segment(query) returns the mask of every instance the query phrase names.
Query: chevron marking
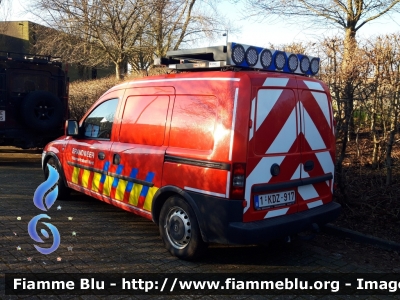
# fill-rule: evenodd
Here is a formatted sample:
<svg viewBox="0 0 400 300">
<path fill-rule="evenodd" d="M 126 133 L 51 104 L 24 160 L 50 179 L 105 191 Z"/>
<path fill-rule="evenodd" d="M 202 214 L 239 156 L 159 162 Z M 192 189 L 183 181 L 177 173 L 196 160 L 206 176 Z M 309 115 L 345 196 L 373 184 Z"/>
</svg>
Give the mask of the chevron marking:
<svg viewBox="0 0 400 300">
<path fill-rule="evenodd" d="M 271 110 L 278 100 L 281 95 L 283 91 L 284 90 L 270 89 L 266 89 L 264 90 L 259 90 L 258 95 L 257 105 L 256 118 L 256 130 L 258 130 L 261 125 L 267 117 Z"/>
<path fill-rule="evenodd" d="M 293 109 L 293 110 L 279 133 L 271 145 L 266 152 L 266 154 L 277 153 L 287 153 L 297 138 L 297 134 L 295 130 L 294 129 L 296 125 L 297 121 L 296 120 L 296 109 Z"/>
<path fill-rule="evenodd" d="M 253 125 L 251 129 L 250 127 L 249 134 L 249 141 L 253 138 L 254 128 L 255 109 L 255 105 L 256 99 L 255 97 L 252 101 L 251 106 L 251 115 L 250 117 Z"/>
<path fill-rule="evenodd" d="M 301 107 L 302 109 L 302 103 L 300 101 L 296 104 L 297 110 L 297 134 L 303 133 L 303 129 L 301 125 L 301 118 L 302 120 L 301 115 L 302 111 Z"/>
<path fill-rule="evenodd" d="M 317 192 L 312 184 L 308 184 L 310 185 L 299 186 L 298 189 L 298 191 L 303 200 L 308 200 L 319 197 L 318 193 Z"/>
<path fill-rule="evenodd" d="M 325 174 L 330 173 L 332 173 L 332 176 L 334 176 L 334 164 L 333 162 L 330 154 L 329 151 L 323 151 L 325 152 L 321 152 L 315 153 L 315 154 Z M 329 182 L 327 182 L 328 187 L 329 186 Z M 332 188 L 333 190 L 333 183 L 331 189 Z M 333 178 L 332 181 L 333 182 Z"/>
<path fill-rule="evenodd" d="M 326 149 L 326 146 L 320 135 L 320 134 L 313 121 L 308 113 L 304 107 L 304 113 L 305 133 L 305 137 L 312 150 Z"/>
<path fill-rule="evenodd" d="M 311 92 L 313 96 L 318 104 L 326 119 L 330 127 L 332 126 L 331 122 L 329 105 L 328 104 L 328 100 L 326 94 L 318 92 Z"/>
<path fill-rule="evenodd" d="M 289 80 L 289 78 L 268 78 L 264 81 L 263 86 L 278 86 L 285 87 L 287 84 Z"/>
<path fill-rule="evenodd" d="M 307 203 L 307 205 L 309 209 L 319 206 L 323 205 L 323 204 L 322 200 L 318 200 L 313 202 Z"/>
<path fill-rule="evenodd" d="M 292 174 L 291 180 L 300 179 L 301 175 L 301 170 L 303 165 L 300 163 L 293 175 Z"/>
<path fill-rule="evenodd" d="M 304 82 L 307 86 L 310 89 L 324 91 L 324 90 L 321 84 L 317 82 L 309 81 L 304 81 Z"/>
<path fill-rule="evenodd" d="M 261 159 L 261 160 L 246 179 L 246 185 L 245 194 L 246 206 L 244 209 L 244 214 L 250 206 L 251 196 L 250 198 L 251 193 L 251 189 L 252 185 L 259 183 L 268 183 L 272 176 L 269 170 L 274 163 L 281 164 L 285 157 L 286 156 L 276 156 L 272 157 L 265 157 Z"/>
<path fill-rule="evenodd" d="M 270 211 L 265 215 L 264 219 L 269 218 L 275 217 L 278 216 L 285 215 L 289 209 L 290 208 L 284 208 L 282 209 L 281 209 Z"/>
</svg>

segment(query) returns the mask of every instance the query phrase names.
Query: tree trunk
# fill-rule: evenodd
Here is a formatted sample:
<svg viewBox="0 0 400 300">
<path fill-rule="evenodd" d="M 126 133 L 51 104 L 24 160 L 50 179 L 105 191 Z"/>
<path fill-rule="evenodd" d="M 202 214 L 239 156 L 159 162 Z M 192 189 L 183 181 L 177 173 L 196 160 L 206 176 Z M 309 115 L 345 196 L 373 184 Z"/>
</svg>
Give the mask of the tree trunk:
<svg viewBox="0 0 400 300">
<path fill-rule="evenodd" d="M 378 159 L 379 153 L 380 141 L 377 137 L 376 129 L 373 133 L 373 145 L 372 162 L 372 169 L 377 169 L 378 165 Z"/>
<path fill-rule="evenodd" d="M 123 79 L 123 78 L 125 74 L 126 68 L 126 64 L 124 60 L 123 60 L 116 63 L 115 62 L 116 79 Z"/>
<path fill-rule="evenodd" d="M 357 47 L 356 34 L 355 25 L 349 24 L 345 31 L 344 49 L 342 70 L 344 75 L 345 85 L 344 94 L 344 98 L 347 103 L 346 112 L 347 110 L 349 114 L 348 119 L 348 131 L 345 137 L 349 140 L 351 135 L 354 133 L 354 118 L 353 114 L 354 106 L 354 93 L 353 82 L 356 76 L 354 70 L 355 67 L 353 61 Z"/>
<path fill-rule="evenodd" d="M 119 64 L 117 63 L 115 63 L 115 67 L 116 77 L 117 81 L 119 79 L 121 79 L 121 68 Z"/>
<path fill-rule="evenodd" d="M 392 107 L 394 110 L 394 116 L 392 120 L 390 129 L 389 138 L 387 145 L 386 152 L 386 162 L 387 168 L 386 185 L 388 186 L 392 184 L 392 159 L 391 155 L 397 129 L 398 125 L 399 105 L 400 92 L 400 88 L 398 87 L 397 86 L 397 90 L 394 96 L 394 99 Z"/>
<path fill-rule="evenodd" d="M 376 120 L 377 116 L 376 111 L 376 99 L 375 97 L 374 104 L 374 109 L 372 113 L 371 128 L 371 132 L 373 140 L 373 148 L 371 160 L 372 165 L 372 169 L 376 169 L 378 166 L 378 161 L 379 145 L 379 141 L 377 136 L 378 134 L 376 128 Z"/>
<path fill-rule="evenodd" d="M 345 116 L 344 121 L 342 124 L 342 143 L 339 157 L 337 163 L 337 177 L 338 181 L 337 182 L 339 187 L 346 200 L 346 196 L 345 189 L 346 183 L 344 179 L 343 172 L 343 162 L 345 157 L 347 146 L 348 139 L 347 141 L 347 139 L 349 127 L 349 109 L 347 103 L 345 103 Z"/>
<path fill-rule="evenodd" d="M 354 95 L 353 94 L 353 75 L 354 73 L 352 69 L 353 67 L 352 59 L 356 48 L 356 43 L 355 34 L 356 36 L 355 26 L 348 26 L 346 29 L 346 33 L 344 43 L 344 49 L 342 65 L 342 74 L 344 74 L 344 90 L 340 94 L 340 101 L 343 101 L 344 115 L 344 119 L 341 125 L 342 133 L 342 143 L 340 152 L 337 164 L 338 186 L 345 198 L 346 198 L 346 193 L 345 188 L 346 184 L 345 179 L 343 175 L 343 162 L 346 154 L 348 138 L 350 131 L 353 127 L 354 122 L 352 116 Z"/>
</svg>

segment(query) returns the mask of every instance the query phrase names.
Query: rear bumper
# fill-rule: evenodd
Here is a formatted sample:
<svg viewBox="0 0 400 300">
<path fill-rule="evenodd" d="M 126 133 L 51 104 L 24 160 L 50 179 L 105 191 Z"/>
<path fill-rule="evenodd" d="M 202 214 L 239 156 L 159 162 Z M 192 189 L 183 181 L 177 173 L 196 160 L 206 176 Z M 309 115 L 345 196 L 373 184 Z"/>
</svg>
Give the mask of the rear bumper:
<svg viewBox="0 0 400 300">
<path fill-rule="evenodd" d="M 228 239 L 231 243 L 244 244 L 250 244 L 263 243 L 275 239 L 301 232 L 310 228 L 313 223 L 320 225 L 323 225 L 334 220 L 340 215 L 341 205 L 335 202 L 330 202 L 330 203 L 297 213 L 254 222 L 250 222 L 246 223 L 242 222 L 233 222 L 228 224 Z"/>
<path fill-rule="evenodd" d="M 307 230 L 315 223 L 321 226 L 336 219 L 339 216 L 341 208 L 340 204 L 333 202 L 304 211 L 297 213 L 247 223 L 243 222 L 243 210 L 242 201 L 234 200 L 229 200 L 207 195 L 191 192 L 186 192 L 191 204 L 195 211 L 204 241 L 229 244 L 255 244 L 264 243 L 274 239 L 281 238 Z"/>
</svg>

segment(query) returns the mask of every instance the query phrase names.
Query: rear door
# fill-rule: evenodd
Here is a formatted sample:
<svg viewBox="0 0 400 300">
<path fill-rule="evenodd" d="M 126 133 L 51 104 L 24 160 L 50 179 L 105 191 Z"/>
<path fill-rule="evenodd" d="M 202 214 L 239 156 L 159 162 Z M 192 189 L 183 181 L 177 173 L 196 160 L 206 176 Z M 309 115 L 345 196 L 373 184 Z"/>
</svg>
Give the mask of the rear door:
<svg viewBox="0 0 400 300">
<path fill-rule="evenodd" d="M 299 199 L 299 211 L 310 209 L 326 203 L 332 200 L 334 165 L 335 142 L 332 110 L 329 96 L 324 89 L 321 83 L 310 78 L 298 79 L 299 91 L 299 108 L 302 120 L 301 133 L 301 146 L 302 150 L 301 167 L 301 173 L 302 185 L 298 187 Z"/>
<path fill-rule="evenodd" d="M 262 85 L 256 88 L 251 111 L 252 127 L 249 134 L 249 145 L 245 196 L 247 204 L 244 216 L 244 221 L 254 221 L 297 212 L 297 186 L 300 180 L 301 145 L 298 137 L 300 132 L 299 106 L 297 100 L 297 83 L 295 77 L 288 75 L 277 76 L 266 78 Z"/>
</svg>

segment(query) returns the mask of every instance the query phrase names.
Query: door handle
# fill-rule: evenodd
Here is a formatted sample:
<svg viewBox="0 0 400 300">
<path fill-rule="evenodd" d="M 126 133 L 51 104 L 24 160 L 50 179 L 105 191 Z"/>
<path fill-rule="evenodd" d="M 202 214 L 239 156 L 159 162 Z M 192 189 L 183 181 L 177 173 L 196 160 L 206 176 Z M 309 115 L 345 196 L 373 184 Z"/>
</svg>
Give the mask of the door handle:
<svg viewBox="0 0 400 300">
<path fill-rule="evenodd" d="M 100 160 L 104 160 L 105 158 L 105 153 L 104 152 L 100 152 L 98 153 L 98 157 Z"/>
<path fill-rule="evenodd" d="M 313 170 L 314 166 L 314 162 L 312 160 L 308 160 L 310 161 L 305 162 L 304 166 L 304 170 L 308 172 L 309 171 Z"/>
<path fill-rule="evenodd" d="M 121 164 L 120 163 L 121 158 L 119 154 L 114 154 L 113 157 L 113 164 L 117 165 Z"/>
</svg>

